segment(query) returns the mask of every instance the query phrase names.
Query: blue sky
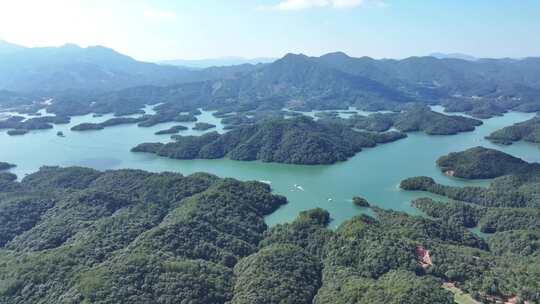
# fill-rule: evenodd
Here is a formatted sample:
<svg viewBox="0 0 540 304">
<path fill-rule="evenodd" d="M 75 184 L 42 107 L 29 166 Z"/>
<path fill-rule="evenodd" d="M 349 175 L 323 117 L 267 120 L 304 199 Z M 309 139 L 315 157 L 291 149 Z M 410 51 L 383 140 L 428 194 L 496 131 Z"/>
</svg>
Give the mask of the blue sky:
<svg viewBox="0 0 540 304">
<path fill-rule="evenodd" d="M 105 45 L 142 60 L 191 59 L 230 56 L 257 57 L 278 57 L 290 52 L 317 55 L 334 51 L 343 51 L 354 56 L 369 56 L 377 58 L 400 58 L 437 52 L 460 52 L 485 57 L 513 57 L 540 56 L 540 0 L 456 0 L 450 1 L 428 0 L 196 0 L 46 0 L 1 0 L 0 5 L 0 38 L 27 46 L 39 46 L 60 45 L 70 42 L 82 45 Z"/>
</svg>

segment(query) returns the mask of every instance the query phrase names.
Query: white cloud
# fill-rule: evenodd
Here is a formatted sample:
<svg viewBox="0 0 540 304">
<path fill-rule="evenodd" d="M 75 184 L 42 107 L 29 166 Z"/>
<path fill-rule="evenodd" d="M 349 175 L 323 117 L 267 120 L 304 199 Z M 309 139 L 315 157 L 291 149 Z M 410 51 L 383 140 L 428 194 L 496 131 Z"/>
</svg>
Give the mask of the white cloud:
<svg viewBox="0 0 540 304">
<path fill-rule="evenodd" d="M 325 7 L 341 9 L 358 7 L 364 4 L 364 0 L 283 0 L 270 8 L 280 10 L 297 10 L 313 8 L 325 8 Z"/>
<path fill-rule="evenodd" d="M 333 7 L 338 8 L 350 8 L 359 6 L 363 4 L 365 2 L 362 0 L 334 0 L 333 3 Z"/>
<path fill-rule="evenodd" d="M 143 13 L 143 15 L 146 20 L 153 21 L 170 21 L 175 20 L 177 16 L 175 12 L 174 11 L 170 11 L 153 9 L 145 9 Z"/>
</svg>

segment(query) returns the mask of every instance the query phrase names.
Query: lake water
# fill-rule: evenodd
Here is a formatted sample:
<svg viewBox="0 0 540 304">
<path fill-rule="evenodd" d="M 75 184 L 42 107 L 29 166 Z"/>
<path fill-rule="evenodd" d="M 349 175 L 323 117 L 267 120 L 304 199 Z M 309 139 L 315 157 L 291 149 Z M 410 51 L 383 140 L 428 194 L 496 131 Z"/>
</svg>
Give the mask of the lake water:
<svg viewBox="0 0 540 304">
<path fill-rule="evenodd" d="M 348 161 L 325 166 L 306 166 L 226 160 L 173 160 L 149 154 L 133 153 L 129 150 L 141 142 L 169 141 L 169 135 L 153 135 L 157 131 L 180 123 L 167 123 L 148 128 L 140 128 L 135 125 L 120 125 L 96 131 L 76 132 L 70 131 L 71 127 L 82 122 L 101 122 L 113 116 L 107 115 L 98 118 L 91 115 L 72 117 L 71 124 L 57 125 L 52 130 L 32 131 L 28 135 L 9 137 L 5 131 L 0 132 L 0 161 L 7 161 L 19 165 L 11 171 L 20 177 L 36 171 L 40 166 L 49 165 L 69 166 L 73 165 L 93 167 L 100 170 L 126 168 L 136 168 L 155 172 L 172 171 L 188 174 L 201 171 L 215 174 L 222 177 L 232 177 L 242 180 L 254 180 L 269 181 L 275 193 L 287 196 L 289 203 L 267 217 L 267 223 L 272 225 L 293 220 L 300 211 L 319 207 L 329 210 L 333 219 L 331 225 L 335 227 L 343 221 L 368 210 L 354 206 L 350 198 L 356 195 L 364 197 L 377 206 L 414 213 L 419 212 L 410 206 L 410 200 L 427 194 L 422 193 L 399 191 L 398 184 L 404 178 L 421 175 L 431 176 L 443 184 L 462 186 L 469 185 L 485 186 L 489 181 L 465 181 L 445 176 L 436 167 L 435 162 L 438 157 L 454 151 L 459 151 L 480 145 L 501 150 L 529 161 L 540 162 L 540 149 L 532 144 L 520 143 L 509 146 L 496 146 L 484 139 L 486 135 L 499 128 L 532 118 L 535 114 L 509 113 L 504 116 L 487 119 L 476 131 L 450 136 L 429 136 L 422 133 L 410 133 L 408 138 L 362 151 Z M 209 111 L 197 117 L 201 121 L 216 124 L 220 133 L 224 131 L 219 119 L 212 116 Z M 178 133 L 182 135 L 199 135 L 206 132 L 189 130 Z M 57 131 L 62 131 L 66 137 L 56 137 Z M 189 128 L 195 123 L 184 123 Z M 149 106 L 146 111 L 151 112 Z"/>
</svg>

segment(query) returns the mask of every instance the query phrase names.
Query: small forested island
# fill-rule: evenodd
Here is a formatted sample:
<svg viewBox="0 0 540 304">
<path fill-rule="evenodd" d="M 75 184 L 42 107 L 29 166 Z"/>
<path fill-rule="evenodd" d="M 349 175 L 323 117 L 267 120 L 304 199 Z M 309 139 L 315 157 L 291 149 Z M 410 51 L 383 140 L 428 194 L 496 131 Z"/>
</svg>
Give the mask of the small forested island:
<svg viewBox="0 0 540 304">
<path fill-rule="evenodd" d="M 492 133 L 485 138 L 489 140 L 494 143 L 508 145 L 521 140 L 533 143 L 540 143 L 540 116 L 537 116 L 529 120 L 522 122 L 503 128 Z"/>
<path fill-rule="evenodd" d="M 194 130 L 203 131 L 211 129 L 216 127 L 216 125 L 208 123 L 202 122 L 197 122 L 193 128 L 192 129 Z"/>
<path fill-rule="evenodd" d="M 170 122 L 175 122 L 179 123 L 186 122 L 194 122 L 198 120 L 195 116 L 196 113 L 183 114 L 178 112 L 182 111 L 181 109 L 177 109 L 174 111 L 168 110 L 164 112 L 159 112 L 153 115 L 145 115 L 143 120 L 137 124 L 141 127 L 151 127 L 161 123 Z"/>
<path fill-rule="evenodd" d="M 155 132 L 155 135 L 163 135 L 172 134 L 176 134 L 182 131 L 188 130 L 189 128 L 185 126 L 181 125 L 177 125 L 173 126 L 168 129 L 166 129 Z"/>
<path fill-rule="evenodd" d="M 82 123 L 72 127 L 71 130 L 76 131 L 101 130 L 107 127 L 125 124 L 134 124 L 145 120 L 147 118 L 143 117 L 118 117 L 112 118 L 100 123 Z"/>
<path fill-rule="evenodd" d="M 0 129 L 10 129 L 8 132 L 9 135 L 23 135 L 27 133 L 31 130 L 35 130 L 52 129 L 54 124 L 66 124 L 70 122 L 70 118 L 63 116 L 49 116 L 35 117 L 27 119 L 21 116 L 12 116 L 7 119 L 0 121 Z"/>
<path fill-rule="evenodd" d="M 454 115 L 447 115 L 432 111 L 426 105 L 413 105 L 405 108 L 403 111 L 395 113 L 376 113 L 366 116 L 358 115 L 354 115 L 348 119 L 341 120 L 347 124 L 359 129 L 379 132 L 388 130 L 392 127 L 402 132 L 412 132 L 421 131 L 431 135 L 452 135 L 462 132 L 473 131 L 477 126 L 482 125 L 482 121 L 462 116 Z"/>
<path fill-rule="evenodd" d="M 446 112 L 450 113 L 455 112 L 461 112 L 477 118 L 483 119 L 487 119 L 496 116 L 500 116 L 504 114 L 511 108 L 504 102 L 495 100 L 485 99 L 476 99 L 470 98 L 466 99 L 462 98 L 450 98 L 442 103 Z M 521 107 L 513 105 L 515 110 L 521 110 L 527 112 L 531 110 L 525 107 Z"/>
<path fill-rule="evenodd" d="M 357 132 L 344 125 L 336 123 L 318 122 L 308 117 L 302 116 L 297 118 L 287 119 L 272 119 L 255 124 L 236 128 L 227 133 L 219 135 L 216 131 L 200 136 L 173 136 L 175 141 L 167 144 L 159 143 L 143 143 L 133 148 L 132 152 L 141 152 L 154 153 L 162 156 L 179 159 L 194 159 L 198 158 L 209 159 L 228 157 L 235 160 L 261 160 L 265 162 L 273 162 L 297 164 L 329 164 L 345 160 L 366 147 L 373 147 L 380 143 L 386 143 L 406 137 L 404 133 L 396 132 L 379 133 L 365 132 Z"/>
<path fill-rule="evenodd" d="M 368 201 L 364 198 L 362 197 L 356 196 L 352 198 L 354 205 L 361 207 L 370 207 L 370 205 Z"/>
<path fill-rule="evenodd" d="M 453 304 L 455 296 L 442 285 L 449 283 L 479 299 L 507 299 L 515 297 L 519 300 L 538 301 L 537 280 L 540 274 L 537 251 L 528 250 L 520 240 L 530 238 L 533 244 L 538 244 L 538 234 L 516 230 L 496 234 L 486 241 L 469 232 L 464 225 L 455 225 L 442 218 L 431 219 L 375 208 L 376 218 L 361 214 L 345 222 L 335 230 L 329 229 L 330 215 L 326 210 L 318 209 L 301 212 L 294 222 L 268 228 L 263 217 L 287 202 L 285 198 L 271 194 L 269 185 L 257 182 L 242 182 L 202 173 L 186 176 L 170 173 L 153 173 L 137 170 L 113 170 L 102 172 L 85 168 L 44 167 L 18 182 L 12 176 L 0 179 L 2 196 L 0 206 L 0 241 L 0 302 L 5 303 L 56 303 L 59 298 L 72 303 L 228 303 L 303 303 L 307 304 L 360 303 L 385 303 Z"/>
<path fill-rule="evenodd" d="M 16 165 L 11 163 L 5 162 L 1 162 L 0 160 L 0 170 L 8 170 L 12 168 L 16 167 Z"/>
<path fill-rule="evenodd" d="M 29 131 L 25 129 L 15 129 L 13 130 L 8 130 L 7 133 L 8 135 L 13 136 L 17 136 L 24 135 L 28 133 L 29 133 Z"/>
<path fill-rule="evenodd" d="M 438 159 L 437 164 L 441 171 L 450 176 L 469 179 L 482 179 L 493 178 L 508 174 L 529 173 L 540 171 L 540 164 L 530 164 L 521 159 L 497 150 L 480 147 L 475 147 L 464 151 L 451 153 Z"/>
</svg>

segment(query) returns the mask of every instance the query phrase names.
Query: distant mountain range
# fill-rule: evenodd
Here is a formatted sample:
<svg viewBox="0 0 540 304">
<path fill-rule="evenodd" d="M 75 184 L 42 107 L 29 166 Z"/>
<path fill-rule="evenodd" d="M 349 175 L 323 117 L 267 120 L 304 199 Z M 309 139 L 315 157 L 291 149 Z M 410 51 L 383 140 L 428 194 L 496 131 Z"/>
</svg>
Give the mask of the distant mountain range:
<svg viewBox="0 0 540 304">
<path fill-rule="evenodd" d="M 248 59 L 240 57 L 224 57 L 222 58 L 215 58 L 195 60 L 186 60 L 182 59 L 174 60 L 168 60 L 157 62 L 160 64 L 168 65 L 172 65 L 191 68 L 198 69 L 213 67 L 221 67 L 239 65 L 250 64 L 254 65 L 262 63 L 269 63 L 274 62 L 278 58 L 258 58 Z"/>
<path fill-rule="evenodd" d="M 479 111 L 485 116 L 496 115 L 518 105 L 529 111 L 540 109 L 540 58 L 510 59 L 487 59 L 465 60 L 457 58 L 436 58 L 443 56 L 412 57 L 400 60 L 385 59 L 377 60 L 367 57 L 353 58 L 342 52 L 331 53 L 318 57 L 311 57 L 300 54 L 288 54 L 282 58 L 269 63 L 235 65 L 197 69 L 136 61 L 132 58 L 101 46 L 83 48 L 70 44 L 59 47 L 26 48 L 4 42 L 0 43 L 0 90 L 13 101 L 26 100 L 20 96 L 5 91 L 24 93 L 48 93 L 43 95 L 57 96 L 58 91 L 78 90 L 87 92 L 69 95 L 88 99 L 97 92 L 120 91 L 106 98 L 111 102 L 118 99 L 120 103 L 132 102 L 136 98 L 143 104 L 150 99 L 165 102 L 184 102 L 217 108 L 224 106 L 253 109 L 257 108 L 278 109 L 284 106 L 300 109 L 343 108 L 350 106 L 358 106 L 365 109 L 396 109 L 397 105 L 412 102 L 451 105 L 453 109 L 460 111 Z M 443 57 L 454 57 L 458 55 L 450 54 Z M 230 64 L 237 59 L 229 59 Z"/>
<path fill-rule="evenodd" d="M 137 61 L 132 58 L 105 47 L 99 46 L 94 46 L 83 48 L 73 44 L 69 44 L 59 47 L 27 48 L 1 41 L 0 46 L 0 90 L 5 90 L 29 92 L 38 91 L 59 91 L 69 89 L 100 90 L 102 91 L 113 90 L 142 85 L 166 85 L 228 77 L 240 70 L 248 69 L 248 66 L 222 69 L 218 71 L 214 69 L 193 71 L 185 68 Z"/>
</svg>

